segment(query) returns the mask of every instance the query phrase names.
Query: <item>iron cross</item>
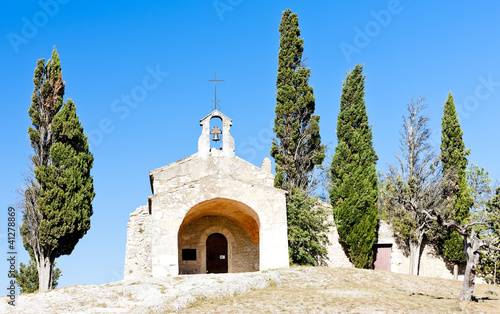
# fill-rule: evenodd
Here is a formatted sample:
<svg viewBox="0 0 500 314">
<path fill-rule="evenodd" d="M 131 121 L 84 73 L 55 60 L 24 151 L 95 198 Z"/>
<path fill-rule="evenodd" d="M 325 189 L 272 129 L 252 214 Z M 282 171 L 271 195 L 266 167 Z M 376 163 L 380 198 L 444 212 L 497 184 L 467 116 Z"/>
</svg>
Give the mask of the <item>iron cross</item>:
<svg viewBox="0 0 500 314">
<path fill-rule="evenodd" d="M 216 94 L 216 83 L 219 82 L 223 82 L 226 80 L 217 80 L 216 76 L 216 72 L 215 74 L 215 78 L 214 80 L 206 80 L 211 82 L 213 81 L 215 86 L 215 97 L 214 101 L 215 109 L 217 109 L 217 104 L 218 102 Z"/>
</svg>

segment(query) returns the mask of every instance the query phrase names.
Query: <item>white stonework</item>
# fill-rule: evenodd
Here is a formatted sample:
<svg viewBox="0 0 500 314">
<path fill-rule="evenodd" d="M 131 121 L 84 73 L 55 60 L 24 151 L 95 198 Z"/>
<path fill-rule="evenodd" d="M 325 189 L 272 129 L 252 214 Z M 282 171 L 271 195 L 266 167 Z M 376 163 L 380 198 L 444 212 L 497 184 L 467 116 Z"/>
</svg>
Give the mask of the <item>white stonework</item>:
<svg viewBox="0 0 500 314">
<path fill-rule="evenodd" d="M 142 278 L 148 276 L 158 277 L 186 273 L 206 273 L 205 242 L 210 233 L 219 233 L 225 236 L 228 242 L 228 272 L 242 272 L 287 267 L 289 262 L 288 251 L 285 191 L 273 187 L 274 177 L 271 172 L 269 159 L 265 160 L 261 169 L 234 155 L 234 141 L 229 131 L 232 121 L 217 110 L 201 120 L 202 132 L 198 142 L 198 152 L 186 158 L 150 172 L 150 181 L 152 193 L 148 200 L 148 206 L 139 207 L 131 216 L 128 227 L 125 269 L 125 279 Z M 211 118 L 220 118 L 223 123 L 222 136 L 223 144 L 221 150 L 210 148 L 210 122 Z M 196 250 L 196 261 L 182 261 L 182 249 Z"/>
<path fill-rule="evenodd" d="M 403 247 L 398 242 L 391 225 L 387 222 L 383 220 L 379 220 L 377 244 L 392 244 L 391 261 L 391 271 L 397 273 L 408 274 L 409 272 L 410 258 L 407 252 L 406 254 Z M 442 256 L 437 254 L 432 250 L 430 245 L 424 245 L 420 260 L 419 275 L 422 276 L 434 277 L 448 279 L 453 279 L 453 272 L 451 266 L 447 267 L 447 264 Z M 463 280 L 463 271 L 459 273 L 458 280 Z"/>
<path fill-rule="evenodd" d="M 132 213 L 128 224 L 124 279 L 136 279 L 183 274 L 202 274 L 207 272 L 206 240 L 213 233 L 222 234 L 227 240 L 227 272 L 248 272 L 289 266 L 285 191 L 273 187 L 274 179 L 270 158 L 265 158 L 260 168 L 249 163 L 235 155 L 235 143 L 229 131 L 233 121 L 217 110 L 215 110 L 200 121 L 202 133 L 198 141 L 198 152 L 186 158 L 149 172 L 152 195 L 148 199 L 148 205 L 139 207 Z M 379 220 L 376 244 L 390 245 L 391 249 L 391 272 L 409 274 L 409 257 L 398 243 L 392 228 L 387 222 Z M 437 256 L 430 250 L 430 246 L 424 246 L 420 264 L 420 275 L 452 279 L 454 275 L 441 256 Z M 334 225 L 328 235 L 329 239 L 327 266 L 353 268 L 340 242 L 337 231 Z M 222 119 L 222 149 L 210 148 L 210 123 L 213 118 Z M 195 250 L 196 260 L 182 260 L 182 249 Z M 331 204 L 322 202 L 319 205 L 332 212 Z M 458 279 L 463 279 L 463 273 Z"/>
<path fill-rule="evenodd" d="M 264 172 L 271 173 L 272 173 L 272 164 L 270 159 L 266 157 L 263 161 L 261 167 L 261 168 Z"/>
<path fill-rule="evenodd" d="M 398 242 L 391 225 L 387 222 L 383 220 L 379 220 L 376 244 L 391 244 L 391 271 L 396 273 L 409 274 L 409 255 L 404 250 Z M 448 279 L 453 279 L 453 273 L 451 268 L 447 265 L 442 256 L 435 254 L 429 245 L 425 245 L 420 260 L 419 275 L 424 276 Z M 353 266 L 349 260 L 342 246 L 339 241 L 339 236 L 335 226 L 330 230 L 329 237 L 331 243 L 328 249 L 328 266 L 335 267 L 345 267 L 352 268 Z M 463 271 L 459 273 L 458 280 L 463 280 Z M 323 204 L 323 206 L 329 206 L 329 204 Z"/>
<path fill-rule="evenodd" d="M 328 223 L 332 225 L 331 229 L 328 233 L 328 238 L 330 243 L 327 247 L 327 255 L 326 266 L 333 267 L 354 268 L 353 264 L 349 260 L 339 240 L 339 236 L 336 228 L 334 224 L 333 215 L 331 214 L 328 217 Z M 317 206 L 320 206 L 327 210 L 329 213 L 333 213 L 333 209 L 330 203 L 320 201 Z"/>
<path fill-rule="evenodd" d="M 340 240 L 337 230 L 335 226 L 333 226 L 329 233 L 328 237 L 331 244 L 327 248 L 328 253 L 328 257 L 327 266 L 331 267 L 354 268 L 353 264 L 349 260 L 339 240 Z"/>
<path fill-rule="evenodd" d="M 198 149 L 199 157 L 203 158 L 207 158 L 211 153 L 213 153 L 210 149 L 210 121 L 214 118 L 218 118 L 222 120 L 222 126 L 223 150 L 221 156 L 234 157 L 235 155 L 235 143 L 233 138 L 230 133 L 230 128 L 232 125 L 232 120 L 226 116 L 216 109 L 204 118 L 200 120 L 200 124 L 202 127 L 202 133 L 199 139 L 198 144 Z"/>
<path fill-rule="evenodd" d="M 151 277 L 151 254 L 149 253 L 151 249 L 151 224 L 152 220 L 148 210 L 148 206 L 141 206 L 134 212 L 130 214 L 130 219 L 127 228 L 127 240 L 125 260 L 125 269 L 124 267 L 125 278 Z"/>
</svg>

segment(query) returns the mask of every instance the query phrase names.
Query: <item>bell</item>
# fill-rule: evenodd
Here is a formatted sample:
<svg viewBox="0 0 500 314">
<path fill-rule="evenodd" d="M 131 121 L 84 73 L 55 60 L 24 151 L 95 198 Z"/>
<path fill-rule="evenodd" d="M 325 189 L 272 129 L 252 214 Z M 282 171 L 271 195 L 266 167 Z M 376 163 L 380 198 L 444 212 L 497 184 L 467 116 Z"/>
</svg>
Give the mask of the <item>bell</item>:
<svg viewBox="0 0 500 314">
<path fill-rule="evenodd" d="M 218 127 L 213 127 L 212 130 L 213 131 L 209 133 L 214 135 L 212 140 L 215 142 L 216 142 L 220 141 L 219 134 L 221 134 L 220 128 Z"/>
<path fill-rule="evenodd" d="M 216 142 L 220 141 L 219 134 L 220 133 L 214 133 L 213 136 L 214 134 L 213 139 L 213 141 Z"/>
</svg>

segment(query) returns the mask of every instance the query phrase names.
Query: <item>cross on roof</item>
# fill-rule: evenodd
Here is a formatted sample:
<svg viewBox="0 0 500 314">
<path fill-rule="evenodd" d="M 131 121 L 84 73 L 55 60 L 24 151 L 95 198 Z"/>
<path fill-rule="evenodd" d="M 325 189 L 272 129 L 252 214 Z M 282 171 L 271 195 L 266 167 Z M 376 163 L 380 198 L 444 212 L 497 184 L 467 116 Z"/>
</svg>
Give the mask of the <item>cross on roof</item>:
<svg viewBox="0 0 500 314">
<path fill-rule="evenodd" d="M 215 74 L 215 76 L 214 80 L 206 80 L 209 81 L 214 82 L 215 88 L 215 96 L 214 101 L 215 109 L 217 109 L 218 100 L 216 94 L 216 83 L 219 82 L 223 82 L 226 80 L 217 80 L 216 76 L 216 72 Z"/>
</svg>

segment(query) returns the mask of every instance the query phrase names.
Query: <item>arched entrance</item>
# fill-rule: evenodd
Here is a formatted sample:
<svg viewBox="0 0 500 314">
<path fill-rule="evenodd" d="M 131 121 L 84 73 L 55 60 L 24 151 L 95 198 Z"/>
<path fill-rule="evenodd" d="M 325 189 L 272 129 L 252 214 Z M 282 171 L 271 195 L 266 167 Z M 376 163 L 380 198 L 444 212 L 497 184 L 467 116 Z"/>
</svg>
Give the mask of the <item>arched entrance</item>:
<svg viewBox="0 0 500 314">
<path fill-rule="evenodd" d="M 199 203 L 191 208 L 186 215 L 179 229 L 177 238 L 178 242 L 178 250 L 179 274 L 232 273 L 258 271 L 260 259 L 259 242 L 260 223 L 256 212 L 248 206 L 238 201 L 222 198 L 216 198 Z"/>
<path fill-rule="evenodd" d="M 242 226 L 249 234 L 253 243 L 257 245 L 259 244 L 259 236 L 260 222 L 257 213 L 252 208 L 240 202 L 234 200 L 223 198 L 216 198 L 210 200 L 204 201 L 192 207 L 185 216 L 179 230 L 180 231 L 188 224 L 202 217 L 209 216 L 222 216 L 233 220 Z"/>
<path fill-rule="evenodd" d="M 227 240 L 225 236 L 219 233 L 213 233 L 207 238 L 206 245 L 206 265 L 207 273 L 228 273 L 228 253 Z"/>
</svg>

